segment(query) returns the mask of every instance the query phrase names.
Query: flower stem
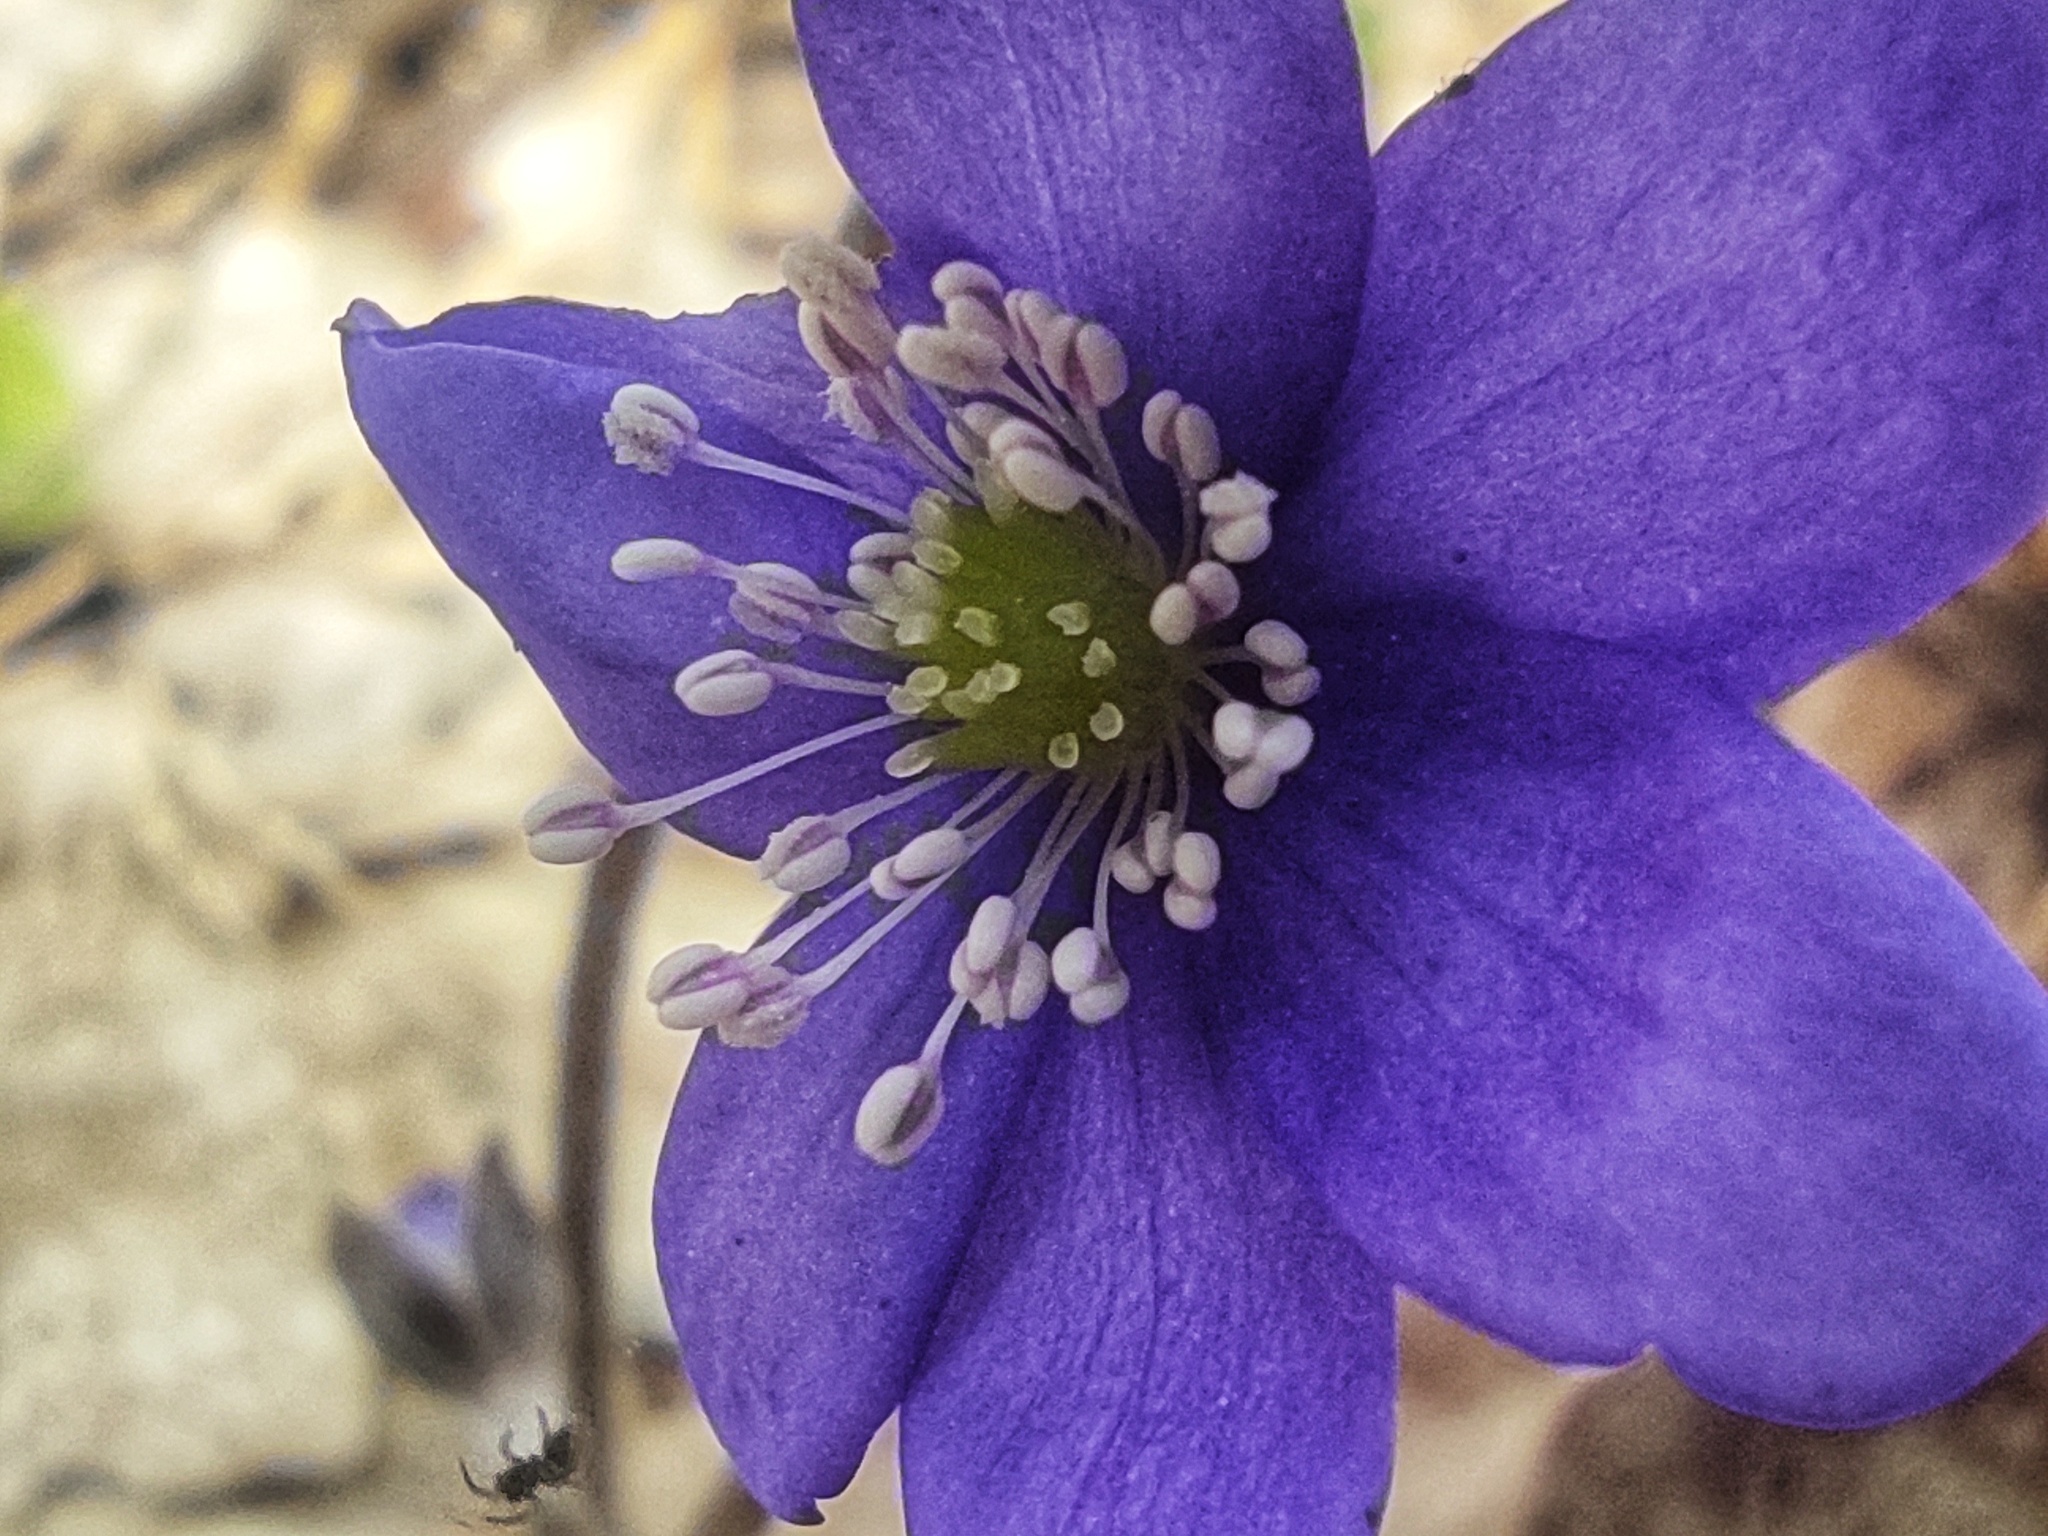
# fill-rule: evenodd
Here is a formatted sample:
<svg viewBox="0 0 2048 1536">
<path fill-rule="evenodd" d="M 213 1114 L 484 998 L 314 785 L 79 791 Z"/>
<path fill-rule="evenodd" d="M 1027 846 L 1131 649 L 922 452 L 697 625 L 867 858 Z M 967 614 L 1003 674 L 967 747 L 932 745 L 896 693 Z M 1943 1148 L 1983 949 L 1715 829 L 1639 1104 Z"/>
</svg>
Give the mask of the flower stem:
<svg viewBox="0 0 2048 1536">
<path fill-rule="evenodd" d="M 597 1529 L 606 1536 L 618 1531 L 609 1384 L 609 1280 L 605 1259 L 604 1216 L 607 1199 L 621 965 L 661 832 L 657 825 L 628 830 L 591 868 L 585 889 L 564 1001 L 557 1107 L 555 1204 L 565 1277 L 567 1369 L 571 1405 L 579 1426 L 578 1473 Z"/>
</svg>

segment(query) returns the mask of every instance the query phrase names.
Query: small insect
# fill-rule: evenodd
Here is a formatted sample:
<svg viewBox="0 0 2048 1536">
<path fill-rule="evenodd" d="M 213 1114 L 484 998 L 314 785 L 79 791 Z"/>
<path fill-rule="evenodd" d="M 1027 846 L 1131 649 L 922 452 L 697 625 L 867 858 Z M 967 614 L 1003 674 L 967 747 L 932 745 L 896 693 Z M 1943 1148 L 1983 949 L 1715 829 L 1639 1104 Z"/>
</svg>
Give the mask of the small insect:
<svg viewBox="0 0 2048 1536">
<path fill-rule="evenodd" d="M 1439 103 L 1446 102 L 1458 99 L 1469 93 L 1476 84 L 1476 70 L 1466 70 L 1451 79 L 1440 91 L 1435 99 Z"/>
<path fill-rule="evenodd" d="M 457 1461 L 466 1485 L 484 1499 L 500 1500 L 513 1507 L 509 1514 L 484 1516 L 490 1524 L 507 1525 L 523 1523 L 532 1512 L 531 1505 L 545 1488 L 561 1485 L 573 1475 L 576 1467 L 576 1435 L 572 1422 L 551 1428 L 544 1410 L 537 1408 L 541 1444 L 539 1453 L 516 1458 L 511 1450 L 512 1429 L 505 1430 L 498 1447 L 505 1464 L 486 1485 L 478 1483 L 464 1461 Z"/>
</svg>

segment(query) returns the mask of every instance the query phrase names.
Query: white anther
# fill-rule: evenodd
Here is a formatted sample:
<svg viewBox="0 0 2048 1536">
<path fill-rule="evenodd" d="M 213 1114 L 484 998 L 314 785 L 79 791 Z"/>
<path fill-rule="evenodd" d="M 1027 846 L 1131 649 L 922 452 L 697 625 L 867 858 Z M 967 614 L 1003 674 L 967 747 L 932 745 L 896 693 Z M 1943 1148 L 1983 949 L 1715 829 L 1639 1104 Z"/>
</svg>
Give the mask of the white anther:
<svg viewBox="0 0 2048 1536">
<path fill-rule="evenodd" d="M 896 627 L 875 615 L 862 610 L 842 610 L 834 617 L 834 625 L 841 637 L 853 644 L 872 651 L 884 651 L 893 648 L 896 642 Z"/>
<path fill-rule="evenodd" d="M 820 889 L 842 876 L 852 861 L 851 842 L 828 817 L 809 815 L 796 818 L 770 836 L 756 866 L 759 873 L 778 888 L 791 894 L 801 894 Z"/>
<path fill-rule="evenodd" d="M 1186 585 L 1176 582 L 1163 587 L 1154 600 L 1148 616 L 1149 627 L 1158 639 L 1168 645 L 1181 645 L 1191 639 L 1201 622 L 1201 607 Z"/>
<path fill-rule="evenodd" d="M 1200 610 L 1200 622 L 1204 625 L 1218 623 L 1234 614 L 1241 599 L 1241 588 L 1235 574 L 1225 565 L 1215 560 L 1202 560 L 1191 567 L 1182 580 Z"/>
<path fill-rule="evenodd" d="M 1175 884 L 1198 894 L 1209 895 L 1220 885 L 1222 870 L 1220 848 L 1212 836 L 1202 832 L 1184 831 L 1173 842 L 1173 872 Z"/>
<path fill-rule="evenodd" d="M 1250 517 L 1267 518 L 1278 494 L 1251 475 L 1239 472 L 1204 487 L 1199 494 L 1199 509 L 1205 517 L 1219 521 L 1231 521 Z"/>
<path fill-rule="evenodd" d="M 686 541 L 664 538 L 651 538 L 630 541 L 619 546 L 612 556 L 610 564 L 613 574 L 621 580 L 637 583 L 682 577 L 694 574 L 703 567 L 704 557 L 702 551 Z"/>
<path fill-rule="evenodd" d="M 1282 622 L 1268 619 L 1254 624 L 1247 630 L 1244 640 L 1245 647 L 1263 667 L 1285 672 L 1298 669 L 1306 665 L 1309 655 L 1307 644 L 1292 627 Z"/>
<path fill-rule="evenodd" d="M 1174 390 L 1162 390 L 1149 397 L 1142 414 L 1141 436 L 1148 453 L 1161 462 L 1172 464 L 1174 451 L 1173 428 L 1174 419 L 1182 404 L 1182 397 Z"/>
<path fill-rule="evenodd" d="M 891 859 L 897 879 L 913 887 L 949 874 L 963 864 L 972 849 L 967 836 L 957 828 L 944 827 L 926 831 L 915 837 Z"/>
<path fill-rule="evenodd" d="M 879 289 L 879 275 L 875 265 L 843 245 L 808 233 L 785 245 L 780 254 L 780 266 L 785 282 L 800 300 L 819 304 L 829 309 L 841 309 Z"/>
<path fill-rule="evenodd" d="M 935 738 L 927 737 L 909 743 L 891 753 L 884 763 L 884 770 L 890 777 L 907 779 L 918 776 L 930 768 L 937 759 L 937 749 Z"/>
<path fill-rule="evenodd" d="M 1211 737 L 1218 753 L 1225 761 L 1233 765 L 1251 760 L 1257 750 L 1262 732 L 1257 710 L 1250 703 L 1234 700 L 1219 707 L 1211 720 Z"/>
<path fill-rule="evenodd" d="M 775 678 L 752 653 L 736 649 L 717 652 L 690 663 L 674 679 L 673 689 L 678 699 L 694 714 L 707 717 L 721 717 L 747 713 L 763 704 L 775 688 Z"/>
<path fill-rule="evenodd" d="M 751 633 L 779 643 L 793 644 L 807 633 L 818 604 L 819 588 L 809 577 L 784 564 L 761 562 L 748 565 L 735 577 L 735 590 L 727 606 L 734 620 Z"/>
<path fill-rule="evenodd" d="M 987 401 L 971 401 L 962 405 L 947 425 L 947 437 L 963 460 L 979 460 L 988 450 L 990 439 L 1009 422 L 1019 419 L 1000 407 Z"/>
<path fill-rule="evenodd" d="M 899 684 L 890 686 L 884 696 L 885 705 L 892 713 L 907 718 L 914 718 L 922 715 L 931 707 L 932 701 Z"/>
<path fill-rule="evenodd" d="M 829 379 L 826 391 L 827 416 L 844 426 L 855 436 L 866 442 L 879 444 L 886 440 L 888 433 L 888 416 L 876 407 L 870 378 L 834 375 Z"/>
<path fill-rule="evenodd" d="M 1058 453 L 1057 441 L 1037 423 L 993 409 L 994 419 L 984 416 L 977 419 L 986 425 L 986 430 L 982 432 L 991 454 L 999 457 L 1018 450 L 1033 449 L 1049 454 Z"/>
<path fill-rule="evenodd" d="M 1070 1011 L 1078 1023 L 1091 1024 L 1103 1022 L 1121 1011 L 1129 1003 L 1130 983 L 1112 953 L 1092 928 L 1078 928 L 1067 933 L 1051 953 L 1052 980 L 1068 998 Z"/>
<path fill-rule="evenodd" d="M 1049 990 L 1050 966 L 1045 949 L 1035 941 L 1026 940 L 1018 946 L 1012 962 L 999 976 L 1005 1019 L 1017 1023 L 1030 1019 L 1043 1004 Z M 1001 1021 L 985 1017 L 985 1022 L 994 1023 Z"/>
<path fill-rule="evenodd" d="M 1279 775 L 1255 760 L 1235 769 L 1224 778 L 1223 791 L 1225 800 L 1237 809 L 1248 811 L 1259 809 L 1272 799 L 1279 785 Z"/>
<path fill-rule="evenodd" d="M 858 596 L 872 604 L 898 592 L 887 568 L 873 564 L 854 564 L 849 566 L 846 577 L 849 588 Z"/>
<path fill-rule="evenodd" d="M 587 862 L 605 853 L 618 838 L 617 803 L 611 796 L 587 786 L 570 784 L 550 790 L 532 802 L 521 820 L 531 856 L 543 863 L 565 865 Z"/>
<path fill-rule="evenodd" d="M 1065 375 L 1070 396 L 1100 409 L 1110 407 L 1125 394 L 1129 381 L 1128 362 L 1122 345 L 1108 329 L 1099 323 L 1091 321 L 1081 326 L 1072 342 L 1072 363 Z"/>
<path fill-rule="evenodd" d="M 943 1096 L 937 1067 L 917 1061 L 895 1065 L 880 1074 L 864 1095 L 855 1116 L 854 1144 L 865 1155 L 885 1168 L 904 1166 L 929 1139 L 943 1115 Z"/>
<path fill-rule="evenodd" d="M 1033 338 L 1041 365 L 1049 378 L 1064 392 L 1072 393 L 1069 385 L 1073 372 L 1073 347 L 1084 322 L 1070 313 L 1062 312 L 1049 318 L 1038 329 Z"/>
<path fill-rule="evenodd" d="M 991 305 L 978 296 L 964 295 L 944 301 L 944 314 L 947 328 L 960 333 L 981 337 L 1005 348 L 1010 338 L 1010 328 L 999 307 Z"/>
<path fill-rule="evenodd" d="M 646 993 L 663 1025 L 683 1032 L 712 1027 L 739 1014 L 750 995 L 749 975 L 740 957 L 718 945 L 698 942 L 675 950 L 656 963 L 649 976 Z"/>
<path fill-rule="evenodd" d="M 1006 360 L 1002 347 L 986 338 L 939 327 L 914 325 L 904 328 L 897 340 L 896 356 L 910 373 L 931 383 L 960 392 L 977 392 L 995 387 Z"/>
<path fill-rule="evenodd" d="M 648 473 L 667 475 L 698 442 L 702 433 L 698 416 L 687 404 L 669 392 L 649 383 L 632 383 L 616 391 L 603 418 L 603 431 L 616 463 Z"/>
<path fill-rule="evenodd" d="M 765 602 L 777 600 L 797 605 L 813 604 L 819 595 L 819 587 L 809 576 L 785 564 L 773 562 L 755 562 L 743 567 L 736 580 L 739 587 L 755 600 Z"/>
<path fill-rule="evenodd" d="M 916 542 L 912 535 L 899 532 L 879 532 L 866 535 L 855 541 L 848 551 L 848 565 L 869 565 L 884 564 L 910 557 Z"/>
<path fill-rule="evenodd" d="M 1162 903 L 1165 914 L 1170 922 L 1184 930 L 1194 932 L 1202 931 L 1213 925 L 1217 916 L 1217 905 L 1211 896 L 1192 891 L 1176 883 L 1169 886 L 1164 895 Z"/>
<path fill-rule="evenodd" d="M 656 965 L 649 979 L 647 994 L 664 1026 L 686 1031 L 714 1028 L 727 1045 L 764 1049 L 784 1041 L 801 1025 L 808 1013 L 809 997 L 791 974 L 778 966 L 708 944 L 693 944 L 671 953 Z"/>
<path fill-rule="evenodd" d="M 1256 559 L 1270 548 L 1274 536 L 1270 519 L 1262 517 L 1248 517 L 1211 523 L 1205 534 L 1205 549 L 1217 559 L 1235 564 L 1244 564 Z"/>
<path fill-rule="evenodd" d="M 735 622 L 749 633 L 776 644 L 791 645 L 802 639 L 807 632 L 807 625 L 801 618 L 791 619 L 782 605 L 771 607 L 755 601 L 741 591 L 735 591 L 728 599 L 727 610 Z"/>
<path fill-rule="evenodd" d="M 1221 469 L 1221 445 L 1216 425 L 1210 413 L 1202 407 L 1184 402 L 1174 416 L 1174 441 L 1178 466 L 1198 486 L 1214 479 Z"/>
<path fill-rule="evenodd" d="M 1310 700 L 1320 690 L 1321 676 L 1320 670 L 1313 666 L 1305 666 L 1289 671 L 1265 671 L 1261 677 L 1262 688 L 1271 703 L 1285 707 L 1296 707 Z"/>
<path fill-rule="evenodd" d="M 896 622 L 892 631 L 894 648 L 909 648 L 930 644 L 940 632 L 937 614 L 926 612 L 908 614 Z"/>
<path fill-rule="evenodd" d="M 1014 290 L 1005 295 L 1005 307 L 1015 327 L 1036 346 L 1051 324 L 1067 312 L 1043 292 L 1035 290 Z"/>
<path fill-rule="evenodd" d="M 894 587 L 906 600 L 913 610 L 935 610 L 943 603 L 944 587 L 933 574 L 914 562 L 902 561 L 891 568 L 890 576 Z"/>
<path fill-rule="evenodd" d="M 931 278 L 931 289 L 935 298 L 944 303 L 963 297 L 976 297 L 1001 305 L 1004 289 L 1001 280 L 989 269 L 971 261 L 955 260 L 942 265 Z"/>
<path fill-rule="evenodd" d="M 1003 455 L 998 461 L 1003 476 L 1022 499 L 1046 511 L 1065 512 L 1076 506 L 1089 492 L 1088 480 L 1055 455 L 1033 448 L 1024 448 Z"/>
<path fill-rule="evenodd" d="M 992 975 L 1010 948 L 1017 917 L 1017 908 L 1010 896 L 994 895 L 984 898 L 977 908 L 959 950 L 959 956 L 969 976 L 983 978 Z"/>
<path fill-rule="evenodd" d="M 1069 999 L 1069 1011 L 1076 1022 L 1085 1025 L 1101 1024 L 1121 1013 L 1129 1004 L 1132 987 L 1127 976 L 1120 972 L 1106 980 L 1072 995 Z"/>
<path fill-rule="evenodd" d="M 1271 772 L 1284 775 L 1297 769 L 1305 760 L 1313 746 L 1314 732 L 1309 722 L 1298 715 L 1282 715 L 1269 720 L 1256 749 L 1254 761 Z"/>
<path fill-rule="evenodd" d="M 1145 865 L 1155 878 L 1165 878 L 1172 870 L 1172 855 L 1175 833 L 1173 817 L 1170 813 L 1162 810 L 1148 816 L 1141 835 L 1142 852 Z"/>
<path fill-rule="evenodd" d="M 966 942 L 957 949 L 951 969 L 952 985 L 972 1003 L 983 1023 L 992 1026 L 1031 1018 L 1043 1004 L 1050 985 L 1050 964 L 1042 945 L 1023 939 L 1006 951 L 991 970 L 974 972 L 965 962 Z"/>
<path fill-rule="evenodd" d="M 1052 978 L 1061 992 L 1070 995 L 1098 981 L 1102 976 L 1101 967 L 1108 953 L 1094 929 L 1087 927 L 1079 927 L 1070 931 L 1057 942 L 1051 953 Z"/>
<path fill-rule="evenodd" d="M 832 380 L 841 380 L 863 375 L 880 364 L 872 363 L 862 350 L 836 326 L 818 305 L 803 303 L 798 306 L 797 317 L 799 336 L 809 356 Z"/>
<path fill-rule="evenodd" d="M 1147 865 L 1142 850 L 1136 842 L 1129 842 L 1119 846 L 1111 855 L 1109 871 L 1120 887 L 1133 894 L 1144 894 L 1152 889 L 1158 878 Z"/>
</svg>

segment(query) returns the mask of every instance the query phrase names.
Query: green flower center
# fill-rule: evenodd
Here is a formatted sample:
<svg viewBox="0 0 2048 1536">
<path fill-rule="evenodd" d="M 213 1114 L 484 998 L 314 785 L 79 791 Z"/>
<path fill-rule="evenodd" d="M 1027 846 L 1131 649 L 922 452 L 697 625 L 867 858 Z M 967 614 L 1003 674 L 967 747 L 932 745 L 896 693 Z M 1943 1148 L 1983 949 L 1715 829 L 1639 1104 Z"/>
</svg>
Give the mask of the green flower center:
<svg viewBox="0 0 2048 1536">
<path fill-rule="evenodd" d="M 955 770 L 1011 768 L 1042 772 L 1047 766 L 1110 781 L 1157 757 L 1173 733 L 1186 727 L 1184 694 L 1202 670 L 1189 648 L 1165 645 L 1147 620 L 1156 588 L 1126 533 L 1080 512 L 1055 513 L 1020 501 L 1001 511 L 935 500 L 921 505 L 913 559 L 930 578 L 919 613 L 899 629 L 895 653 L 913 666 L 895 700 L 899 708 L 959 724 L 929 741 L 933 765 Z"/>
</svg>

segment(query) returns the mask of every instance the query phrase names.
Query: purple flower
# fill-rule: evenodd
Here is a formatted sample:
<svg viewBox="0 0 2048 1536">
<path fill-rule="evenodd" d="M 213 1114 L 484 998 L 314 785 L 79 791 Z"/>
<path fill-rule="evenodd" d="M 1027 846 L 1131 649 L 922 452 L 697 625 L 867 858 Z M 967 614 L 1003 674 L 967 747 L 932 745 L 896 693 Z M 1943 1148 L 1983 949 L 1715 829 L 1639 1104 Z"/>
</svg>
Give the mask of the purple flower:
<svg viewBox="0 0 2048 1536">
<path fill-rule="evenodd" d="M 2035 0 L 1581 0 L 1534 25 L 1368 162 L 1352 50 L 1337 0 L 798 0 L 804 52 L 835 147 L 896 247 L 880 270 L 819 241 L 792 250 L 789 293 L 671 322 L 538 301 L 462 310 L 410 332 L 363 306 L 343 326 L 353 401 L 370 442 L 456 569 L 487 596 L 596 755 L 649 809 L 557 796 L 531 822 L 543 855 L 588 856 L 627 821 L 663 816 L 762 865 L 796 900 L 769 941 L 742 957 L 692 947 L 662 963 L 652 989 L 669 1022 L 704 1028 L 665 1150 L 655 1221 L 677 1328 L 704 1404 L 755 1493 L 792 1519 L 844 1485 L 874 1429 L 900 1406 L 906 1500 L 919 1534 L 1325 1530 L 1380 1508 L 1389 1460 L 1393 1283 L 1547 1359 L 1618 1363 L 1650 1344 L 1716 1401 L 1804 1425 L 1860 1425 L 1927 1408 L 1975 1383 L 2048 1318 L 2048 1014 L 2038 989 L 1948 877 L 1758 718 L 1764 701 L 1915 616 L 1984 568 L 2037 516 L 2048 488 L 2048 42 Z"/>
</svg>

